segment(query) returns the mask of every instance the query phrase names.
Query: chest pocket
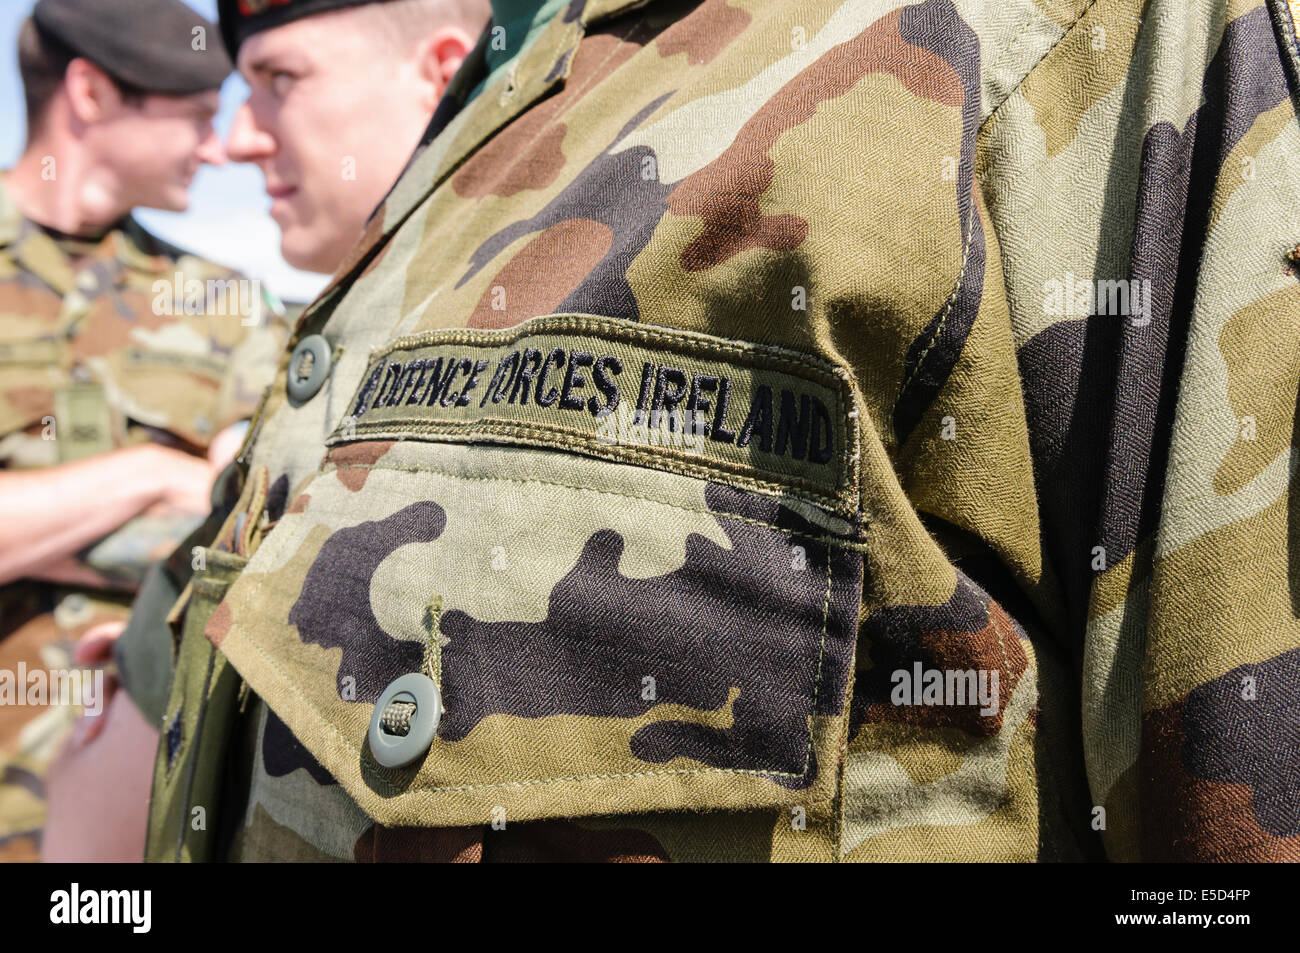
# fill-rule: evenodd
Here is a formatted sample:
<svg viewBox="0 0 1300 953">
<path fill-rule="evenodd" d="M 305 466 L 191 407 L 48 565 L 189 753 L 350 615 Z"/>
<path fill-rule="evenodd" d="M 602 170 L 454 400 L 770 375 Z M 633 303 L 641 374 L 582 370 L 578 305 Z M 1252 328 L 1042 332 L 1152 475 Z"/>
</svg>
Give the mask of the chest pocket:
<svg viewBox="0 0 1300 953">
<path fill-rule="evenodd" d="M 37 428 L 55 412 L 55 393 L 67 380 L 59 365 L 62 353 L 59 341 L 52 337 L 28 338 L 0 338 L 0 460 L 12 466 L 50 465 L 58 460 L 57 449 L 50 441 L 43 447 L 39 444 L 40 432 L 30 437 L 22 431 Z M 17 452 L 19 443 L 31 448 L 27 454 Z"/>
<path fill-rule="evenodd" d="M 110 371 L 116 384 L 114 392 L 124 414 L 128 419 L 176 434 L 194 446 L 205 447 L 222 424 L 223 383 L 227 377 L 228 361 L 223 355 L 141 346 L 122 348 L 110 358 Z"/>
<path fill-rule="evenodd" d="M 811 814 L 828 815 L 843 741 L 862 583 L 852 382 L 829 363 L 791 352 L 586 316 L 551 316 L 505 331 L 439 332 L 407 339 L 375 355 L 319 473 L 303 485 L 206 626 L 206 635 L 292 731 L 314 777 L 322 766 L 375 821 L 390 826 L 448 826 L 565 816 L 800 805 Z M 433 681 L 442 710 L 435 737 L 410 765 L 379 765 L 366 739 L 376 703 L 394 681 L 415 672 Z M 280 755 L 275 773 L 293 773 Z"/>
</svg>

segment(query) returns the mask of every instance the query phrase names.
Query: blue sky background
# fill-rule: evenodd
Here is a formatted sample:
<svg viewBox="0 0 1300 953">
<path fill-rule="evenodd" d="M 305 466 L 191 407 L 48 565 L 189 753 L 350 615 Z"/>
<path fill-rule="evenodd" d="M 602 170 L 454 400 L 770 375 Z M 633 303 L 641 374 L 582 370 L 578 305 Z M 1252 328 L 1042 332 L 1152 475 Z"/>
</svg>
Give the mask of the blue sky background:
<svg viewBox="0 0 1300 953">
<path fill-rule="evenodd" d="M 268 214 L 270 201 L 265 194 L 261 173 L 253 165 L 229 163 L 219 168 L 204 166 L 199 170 L 190 193 L 190 207 L 184 214 L 143 209 L 136 212 L 141 222 L 156 234 L 199 255 L 262 279 L 268 288 L 287 301 L 308 301 L 323 287 L 326 277 L 292 269 L 279 255 L 279 230 Z M 12 165 L 24 145 L 25 113 L 16 59 L 16 47 L 18 28 L 34 4 L 34 0 L 0 0 L 0 169 Z M 248 89 L 238 74 L 232 74 L 221 89 L 221 107 L 214 124 L 224 139 L 237 109 Z M 185 0 L 191 6 L 211 20 L 216 21 L 216 0 Z"/>
</svg>

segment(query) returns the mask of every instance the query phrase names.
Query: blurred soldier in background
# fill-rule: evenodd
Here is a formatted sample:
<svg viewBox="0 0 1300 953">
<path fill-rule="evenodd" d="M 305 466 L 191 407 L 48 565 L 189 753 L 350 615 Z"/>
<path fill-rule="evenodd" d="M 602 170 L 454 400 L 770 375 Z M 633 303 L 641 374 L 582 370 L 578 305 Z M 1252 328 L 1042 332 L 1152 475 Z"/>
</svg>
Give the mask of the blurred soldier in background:
<svg viewBox="0 0 1300 953">
<path fill-rule="evenodd" d="M 446 86 L 488 19 L 488 0 L 305 0 L 271 4 L 224 0 L 220 5 L 223 36 L 251 90 L 238 113 L 225 148 L 229 159 L 254 163 L 264 172 L 273 217 L 282 229 L 282 255 L 294 267 L 326 273 L 336 270 L 360 238 L 367 218 L 399 175 L 418 142 Z M 115 651 L 124 687 L 149 720 L 139 729 L 115 731 L 120 703 L 110 705 L 103 735 L 62 760 L 52 787 L 48 857 L 55 859 L 112 859 L 139 856 L 143 845 L 143 815 L 171 668 L 171 643 L 156 636 L 160 623 L 193 571 L 188 542 L 154 572 Z M 118 778 L 110 787 L 121 795 L 112 802 L 85 797 L 83 779 Z M 193 535 L 200 544 L 211 540 L 204 527 Z M 225 513 L 218 505 L 213 532 Z"/>
<path fill-rule="evenodd" d="M 107 651 L 148 568 L 202 522 L 216 475 L 234 454 L 248 419 L 271 376 L 285 336 L 258 284 L 148 234 L 129 214 L 133 207 L 185 210 L 189 185 L 201 164 L 222 164 L 225 152 L 212 126 L 220 86 L 232 67 L 212 25 L 178 0 L 40 0 L 19 33 L 19 64 L 26 99 L 28 134 L 25 150 L 0 183 L 0 672 L 11 672 L 18 694 L 35 683 L 18 673 L 66 671 L 84 663 L 105 671 L 105 692 L 80 697 L 88 711 L 100 711 L 114 682 Z M 35 859 L 40 845 L 48 761 L 76 719 L 78 706 L 36 696 L 0 707 L 0 859 Z M 120 706 L 117 728 L 148 731 L 138 712 Z M 87 797 L 113 799 L 119 791 L 89 789 Z M 87 735 L 103 722 L 86 722 Z"/>
</svg>

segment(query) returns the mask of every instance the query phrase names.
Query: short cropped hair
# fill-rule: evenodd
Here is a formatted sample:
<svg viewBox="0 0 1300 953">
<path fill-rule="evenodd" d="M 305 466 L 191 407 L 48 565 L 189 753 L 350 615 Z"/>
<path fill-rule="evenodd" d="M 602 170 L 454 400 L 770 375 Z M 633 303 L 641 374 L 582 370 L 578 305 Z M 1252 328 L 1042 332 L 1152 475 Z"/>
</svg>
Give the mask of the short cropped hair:
<svg viewBox="0 0 1300 953">
<path fill-rule="evenodd" d="M 355 8 L 369 20 L 393 49 L 402 50 L 427 35 L 434 25 L 458 26 L 475 38 L 486 27 L 490 14 L 485 0 L 390 0 L 390 2 Z"/>
<path fill-rule="evenodd" d="M 29 142 L 40 133 L 49 107 L 65 79 L 68 66 L 79 55 L 56 38 L 41 30 L 29 16 L 21 26 L 18 38 L 18 63 L 25 99 L 27 135 Z M 135 105 L 141 104 L 147 94 L 145 90 L 109 75 L 125 102 Z"/>
</svg>

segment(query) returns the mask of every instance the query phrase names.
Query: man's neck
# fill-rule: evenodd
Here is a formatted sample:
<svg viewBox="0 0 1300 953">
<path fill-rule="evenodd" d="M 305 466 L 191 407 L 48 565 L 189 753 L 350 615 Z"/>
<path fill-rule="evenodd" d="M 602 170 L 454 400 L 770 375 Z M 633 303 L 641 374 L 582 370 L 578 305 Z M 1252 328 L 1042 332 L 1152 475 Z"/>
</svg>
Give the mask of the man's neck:
<svg viewBox="0 0 1300 953">
<path fill-rule="evenodd" d="M 45 227 L 70 235 L 93 235 L 101 233 L 131 211 L 116 200 L 114 187 L 107 174 L 89 166 L 75 149 L 61 149 L 48 142 L 32 142 L 5 176 L 5 185 L 14 203 L 23 216 Z"/>
</svg>

